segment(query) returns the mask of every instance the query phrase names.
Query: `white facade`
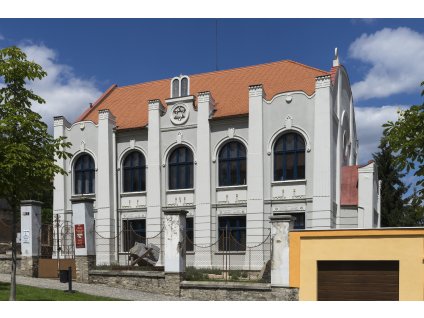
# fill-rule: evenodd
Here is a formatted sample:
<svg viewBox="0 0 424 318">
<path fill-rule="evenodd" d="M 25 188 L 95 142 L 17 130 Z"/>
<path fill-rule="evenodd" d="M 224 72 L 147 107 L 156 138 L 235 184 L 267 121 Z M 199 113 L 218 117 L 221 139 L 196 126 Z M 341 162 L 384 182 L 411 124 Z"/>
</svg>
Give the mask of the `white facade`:
<svg viewBox="0 0 424 318">
<path fill-rule="evenodd" d="M 341 166 L 357 165 L 358 145 L 352 94 L 346 70 L 338 64 L 337 56 L 334 61 L 336 71 L 335 76 L 326 75 L 315 78 L 315 93 L 308 95 L 302 91 L 281 92 L 273 96 L 266 95 L 266 88 L 260 83 L 253 83 L 244 91 L 248 98 L 249 115 L 216 119 L 212 117 L 216 104 L 212 91 L 198 92 L 196 96 L 190 95 L 190 80 L 188 84 L 188 96 L 167 98 L 164 106 L 159 99 L 149 101 L 147 105 L 139 105 L 148 108 L 148 127 L 124 130 L 116 129 L 115 117 L 110 110 L 98 110 L 98 124 L 85 120 L 70 125 L 64 117 L 54 117 L 54 137 L 66 136 L 72 145 L 69 150 L 74 156 L 69 160 L 57 160 L 58 164 L 68 172 L 67 176 L 56 175 L 54 183 L 54 213 L 59 214 L 66 220 L 72 220 L 72 198 L 82 196 L 75 193 L 75 164 L 81 154 L 89 154 L 94 162 L 95 177 L 94 190 L 83 195 L 94 199 L 97 264 L 122 263 L 125 256 L 122 240 L 117 240 L 126 220 L 145 220 L 145 235 L 150 238 L 161 232 L 165 210 L 179 208 L 188 211 L 187 218 L 193 218 L 193 238 L 196 245 L 206 246 L 216 242 L 219 236 L 219 218 L 227 216 L 245 216 L 246 245 L 252 246 L 263 241 L 270 232 L 269 216 L 284 214 L 304 216 L 304 228 L 309 229 L 333 229 L 347 227 L 371 228 L 379 226 L 379 212 L 378 185 L 375 165 L 371 164 L 359 169 L 358 206 L 341 206 Z M 301 179 L 274 181 L 274 146 L 279 137 L 292 131 L 303 138 L 305 146 L 305 176 Z M 223 146 L 231 140 L 239 141 L 246 149 L 246 184 L 227 186 L 219 186 L 219 153 Z M 193 153 L 193 186 L 186 189 L 169 189 L 169 157 L 172 151 L 182 145 L 187 146 Z M 135 150 L 143 154 L 146 164 L 146 186 L 144 191 L 124 192 L 124 159 Z M 196 264 L 213 263 L 214 247 L 209 252 L 196 255 L 196 246 L 191 260 Z M 170 79 L 170 95 L 172 90 Z"/>
</svg>

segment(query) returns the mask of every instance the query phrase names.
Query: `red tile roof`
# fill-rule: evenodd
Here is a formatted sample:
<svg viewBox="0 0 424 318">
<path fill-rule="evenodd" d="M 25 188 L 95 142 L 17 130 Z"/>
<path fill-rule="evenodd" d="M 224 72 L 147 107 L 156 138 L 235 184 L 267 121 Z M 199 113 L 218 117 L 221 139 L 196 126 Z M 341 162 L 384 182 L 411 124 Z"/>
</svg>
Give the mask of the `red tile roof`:
<svg viewBox="0 0 424 318">
<path fill-rule="evenodd" d="M 278 93 L 293 91 L 302 91 L 311 96 L 315 90 L 315 77 L 329 75 L 331 73 L 288 60 L 276 62 L 227 70 L 191 75 L 190 80 L 190 94 L 196 96 L 198 92 L 210 91 L 215 101 L 215 112 L 212 118 L 221 118 L 248 114 L 248 85 L 262 84 L 268 100 Z M 118 129 L 125 129 L 143 127 L 148 124 L 148 100 L 160 99 L 163 105 L 166 106 L 165 99 L 170 97 L 170 79 L 156 81 L 121 87 L 112 86 L 103 94 L 95 104 L 81 115 L 78 121 L 89 120 L 97 123 L 98 110 L 109 109 L 116 118 Z"/>
<path fill-rule="evenodd" d="M 358 206 L 358 171 L 359 165 L 355 165 L 353 166 L 346 166 L 342 167 L 341 172 L 341 195 L 340 206 Z"/>
</svg>

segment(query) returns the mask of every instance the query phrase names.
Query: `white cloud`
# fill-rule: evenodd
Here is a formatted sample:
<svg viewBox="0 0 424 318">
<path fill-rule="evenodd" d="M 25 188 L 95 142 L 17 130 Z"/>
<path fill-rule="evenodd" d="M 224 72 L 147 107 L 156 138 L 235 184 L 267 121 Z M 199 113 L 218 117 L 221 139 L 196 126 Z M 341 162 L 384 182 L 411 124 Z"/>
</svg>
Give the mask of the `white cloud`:
<svg viewBox="0 0 424 318">
<path fill-rule="evenodd" d="M 371 64 L 371 68 L 365 76 L 363 80 L 352 85 L 353 92 L 356 99 L 367 99 L 377 97 L 387 97 L 395 94 L 419 91 L 419 85 L 424 79 L 424 35 L 408 28 L 404 27 L 395 29 L 385 28 L 373 34 L 363 34 L 350 45 L 349 52 L 350 57 L 357 59 L 365 63 Z"/>
<path fill-rule="evenodd" d="M 88 107 L 89 103 L 95 101 L 101 94 L 95 84 L 94 80 L 83 79 L 78 77 L 73 71 L 72 67 L 59 63 L 57 52 L 43 45 L 38 45 L 25 43 L 19 46 L 27 55 L 29 60 L 33 60 L 38 64 L 47 72 L 47 76 L 41 80 L 37 80 L 29 85 L 37 95 L 41 96 L 47 102 L 44 104 L 34 104 L 32 109 L 42 115 L 43 119 L 49 126 L 49 132 L 52 132 L 53 117 L 60 115 L 64 116 L 71 122 L 75 121 L 78 116 Z"/>
<path fill-rule="evenodd" d="M 372 154 L 378 151 L 378 145 L 379 145 L 383 130 L 382 125 L 388 121 L 396 121 L 398 117 L 397 113 L 398 109 L 405 109 L 408 107 L 399 105 L 399 106 L 366 107 L 355 107 L 355 116 L 357 128 L 357 132 L 359 141 L 359 163 L 366 163 L 367 161 L 372 159 Z"/>
<path fill-rule="evenodd" d="M 5 39 L 5 38 L 0 32 L 0 41 Z"/>
</svg>

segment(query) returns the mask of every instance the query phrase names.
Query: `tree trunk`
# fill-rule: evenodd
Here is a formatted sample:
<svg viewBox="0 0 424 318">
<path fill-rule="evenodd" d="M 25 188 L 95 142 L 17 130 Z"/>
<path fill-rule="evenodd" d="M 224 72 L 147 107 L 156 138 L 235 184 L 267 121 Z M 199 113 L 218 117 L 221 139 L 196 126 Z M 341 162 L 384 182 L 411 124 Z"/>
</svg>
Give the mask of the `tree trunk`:
<svg viewBox="0 0 424 318">
<path fill-rule="evenodd" d="M 12 264 L 11 279 L 10 294 L 9 301 L 15 301 L 16 299 L 16 276 L 17 256 L 16 235 L 16 222 L 17 224 L 16 209 L 17 209 L 15 205 L 13 205 L 12 208 Z"/>
</svg>

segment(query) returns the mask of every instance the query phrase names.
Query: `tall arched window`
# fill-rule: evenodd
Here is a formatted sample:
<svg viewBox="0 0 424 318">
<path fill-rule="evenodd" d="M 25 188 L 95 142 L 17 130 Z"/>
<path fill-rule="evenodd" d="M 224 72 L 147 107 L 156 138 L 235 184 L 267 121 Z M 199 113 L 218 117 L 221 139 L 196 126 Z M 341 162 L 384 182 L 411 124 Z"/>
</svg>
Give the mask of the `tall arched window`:
<svg viewBox="0 0 424 318">
<path fill-rule="evenodd" d="M 181 79 L 181 97 L 187 96 L 188 94 L 188 79 L 189 78 L 185 77 Z"/>
<path fill-rule="evenodd" d="M 179 79 L 174 79 L 172 82 L 172 97 L 179 97 L 180 92 L 179 85 Z"/>
<path fill-rule="evenodd" d="M 82 154 L 77 160 L 74 167 L 75 183 L 75 194 L 87 194 L 95 192 L 95 168 L 94 161 L 91 156 L 87 154 Z"/>
<path fill-rule="evenodd" d="M 193 172 L 194 168 L 193 155 L 192 151 L 186 146 L 182 146 L 173 150 L 169 157 L 169 189 L 186 189 L 193 188 Z"/>
<path fill-rule="evenodd" d="M 296 133 L 286 133 L 277 140 L 274 146 L 274 181 L 305 179 L 305 142 L 302 136 Z"/>
<path fill-rule="evenodd" d="M 246 148 L 241 142 L 237 141 L 232 141 L 225 144 L 220 151 L 219 156 L 219 186 L 246 185 Z"/>
<path fill-rule="evenodd" d="M 146 187 L 146 172 L 145 157 L 141 152 L 137 151 L 133 151 L 127 155 L 123 163 L 123 180 L 124 192 L 128 192 L 145 191 Z"/>
</svg>

